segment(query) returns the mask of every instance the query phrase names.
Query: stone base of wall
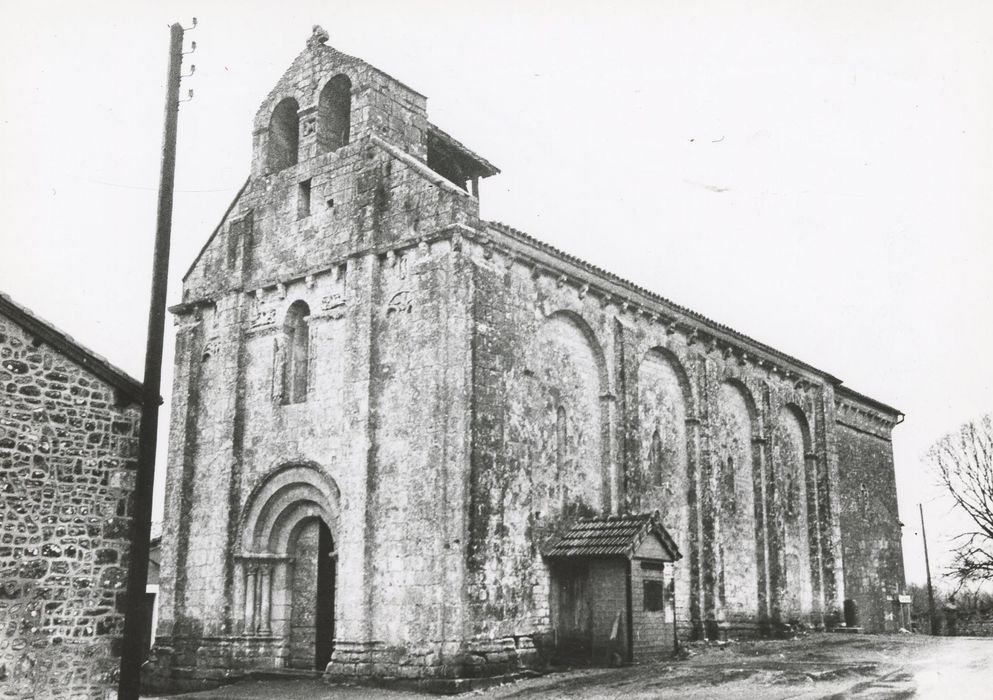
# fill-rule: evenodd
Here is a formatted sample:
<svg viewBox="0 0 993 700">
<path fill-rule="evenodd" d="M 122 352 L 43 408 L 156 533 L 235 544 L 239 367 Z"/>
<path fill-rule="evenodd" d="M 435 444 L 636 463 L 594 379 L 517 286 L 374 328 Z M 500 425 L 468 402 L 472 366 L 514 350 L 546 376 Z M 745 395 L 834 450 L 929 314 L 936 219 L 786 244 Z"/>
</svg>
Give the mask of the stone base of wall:
<svg viewBox="0 0 993 700">
<path fill-rule="evenodd" d="M 791 621 L 751 620 L 729 620 L 725 621 L 709 620 L 678 626 L 680 640 L 696 641 L 700 640 L 723 641 L 730 639 L 748 639 L 772 637 L 776 638 L 791 637 L 803 632 L 828 630 L 838 626 L 837 614 L 825 618 L 819 615 Z"/>
<path fill-rule="evenodd" d="M 530 635 L 489 640 L 433 642 L 414 647 L 398 647 L 376 642 L 358 642 L 338 641 L 324 676 L 327 681 L 346 681 L 391 686 L 405 686 L 438 693 L 455 693 L 513 680 L 533 673 L 545 664 Z M 289 651 L 285 640 L 276 637 L 232 636 L 192 638 L 158 638 L 142 671 L 142 686 L 144 692 L 175 692 L 210 689 L 246 678 L 284 671 Z"/>
<path fill-rule="evenodd" d="M 288 656 L 288 646 L 282 638 L 273 637 L 229 635 L 214 637 L 186 638 L 159 637 L 142 669 L 142 690 L 148 692 L 172 692 L 210 689 L 239 680 L 259 671 L 282 669 Z"/>
<path fill-rule="evenodd" d="M 752 639 L 775 635 L 775 627 L 768 622 L 752 620 L 731 620 L 727 621 L 707 620 L 696 627 L 697 640 L 726 641 L 730 639 Z"/>
<path fill-rule="evenodd" d="M 324 677 L 329 680 L 351 680 L 407 684 L 436 692 L 461 692 L 481 685 L 470 681 L 482 679 L 508 679 L 539 668 L 545 665 L 530 635 L 487 640 L 432 642 L 413 648 L 396 647 L 374 642 L 369 643 L 338 641 Z"/>
</svg>

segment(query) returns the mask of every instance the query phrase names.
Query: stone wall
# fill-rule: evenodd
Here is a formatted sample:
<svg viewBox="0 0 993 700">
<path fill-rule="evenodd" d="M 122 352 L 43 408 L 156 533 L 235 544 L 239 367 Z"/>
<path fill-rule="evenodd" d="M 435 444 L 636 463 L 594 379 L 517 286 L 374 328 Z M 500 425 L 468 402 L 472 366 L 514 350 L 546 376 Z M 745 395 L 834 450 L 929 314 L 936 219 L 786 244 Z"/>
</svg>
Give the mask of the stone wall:
<svg viewBox="0 0 993 700">
<path fill-rule="evenodd" d="M 31 336 L 10 319 L 0 315 L 0 496 L 4 505 L 0 514 L 0 698 L 44 697 L 103 698 L 112 687 L 119 661 L 128 557 L 131 498 L 134 482 L 140 409 L 117 404 L 115 388 Z"/>
<path fill-rule="evenodd" d="M 629 500 L 634 510 L 657 508 L 664 516 L 666 527 L 676 539 L 677 546 L 684 555 L 690 552 L 690 506 L 688 501 L 690 474 L 688 466 L 688 437 L 691 427 L 686 424 L 691 412 L 692 397 L 687 377 L 678 361 L 670 352 L 654 347 L 646 353 L 639 366 L 636 381 L 638 392 L 638 434 L 640 448 L 629 477 Z M 690 570 L 687 559 L 675 566 L 675 588 L 677 619 L 688 620 L 690 612 Z"/>
<path fill-rule="evenodd" d="M 993 620 L 988 619 L 984 620 L 980 619 L 974 620 L 960 620 L 956 621 L 955 636 L 993 637 Z"/>
<path fill-rule="evenodd" d="M 723 607 L 728 621 L 755 621 L 759 612 L 758 589 L 758 563 L 756 539 L 756 503 L 753 449 L 753 417 L 755 410 L 752 397 L 742 385 L 736 382 L 723 381 L 718 388 L 716 413 L 712 415 L 711 452 L 716 494 L 714 500 L 714 553 L 717 564 L 717 603 Z"/>
<path fill-rule="evenodd" d="M 905 582 L 901 543 L 901 523 L 898 515 L 892 447 L 890 439 L 891 423 L 880 411 L 854 398 L 840 394 L 837 403 L 838 424 L 837 447 L 839 459 L 842 530 L 846 533 L 842 543 L 845 567 L 845 595 L 858 604 L 860 626 L 876 631 L 896 631 L 900 625 L 893 613 L 890 598 L 904 590 Z"/>
<path fill-rule="evenodd" d="M 579 515 L 620 510 L 659 510 L 685 557 L 677 566 L 677 615 L 684 635 L 703 633 L 707 625 L 753 634 L 773 624 L 824 624 L 826 617 L 839 612 L 837 506 L 829 485 L 834 467 L 824 406 L 831 396 L 830 384 L 803 369 L 790 369 L 713 338 L 701 339 L 693 328 L 634 308 L 624 297 L 593 290 L 582 274 L 563 260 L 558 270 L 537 262 L 540 251 L 517 248 L 505 229 L 493 228 L 474 245 L 476 333 L 474 343 L 474 438 L 468 581 L 474 634 L 548 634 L 547 573 L 540 554 L 548 539 Z M 584 475 L 569 473 L 571 438 L 589 462 L 577 462 Z M 565 407 L 565 441 L 559 439 L 557 411 Z"/>
<path fill-rule="evenodd" d="M 666 564 L 662 571 L 652 566 L 645 568 L 643 561 L 635 560 L 631 562 L 632 648 L 632 656 L 637 661 L 653 661 L 671 656 L 674 650 L 675 641 L 671 602 L 668 591 L 673 581 L 673 564 Z M 647 581 L 657 582 L 665 590 L 663 611 L 647 610 L 645 606 L 645 585 Z"/>
<path fill-rule="evenodd" d="M 197 664 L 193 650 L 206 638 L 242 632 L 246 569 L 236 558 L 250 553 L 244 534 L 254 493 L 285 465 L 307 464 L 330 479 L 342 496 L 330 523 L 337 552 L 336 638 L 343 671 L 406 666 L 393 657 L 429 653 L 439 675 L 451 640 L 459 640 L 461 600 L 448 592 L 460 589 L 461 491 L 452 486 L 464 481 L 464 412 L 459 410 L 468 349 L 465 311 L 460 311 L 459 255 L 448 240 L 388 255 L 366 255 L 306 281 L 291 281 L 280 291 L 267 291 L 254 302 L 276 310 L 278 320 L 294 300 L 304 300 L 313 311 L 309 317 L 309 382 L 307 400 L 289 405 L 280 401 L 278 383 L 282 338 L 281 323 L 255 324 L 224 313 L 224 306 L 253 303 L 232 296 L 180 316 L 181 377 L 201 376 L 195 383 L 181 380 L 177 390 L 185 394 L 184 410 L 175 413 L 171 449 L 174 461 L 168 490 L 191 518 L 172 521 L 173 545 L 163 564 L 162 652 L 175 655 L 171 664 Z M 272 635 L 289 635 L 294 603 L 284 594 L 289 582 L 278 568 L 272 572 Z M 283 651 L 274 658 L 255 658 L 258 666 L 280 666 L 288 661 Z M 209 397 L 210 409 L 204 409 L 204 391 L 221 391 Z M 268 650 L 244 644 L 244 655 Z"/>
<path fill-rule="evenodd" d="M 231 677 L 230 669 L 282 666 L 303 654 L 287 641 L 293 614 L 292 557 L 285 542 L 256 538 L 253 508 L 268 512 L 258 498 L 288 468 L 301 465 L 337 496 L 323 499 L 310 516 L 329 520 L 337 556 L 335 672 L 398 674 L 411 653 L 436 676 L 461 658 L 461 598 L 448 592 L 461 589 L 462 481 L 467 462 L 464 401 L 468 362 L 468 286 L 457 231 L 476 217 L 477 201 L 415 160 L 423 154 L 423 98 L 361 62 L 322 47 L 302 54 L 261 109 L 253 174 L 184 280 L 183 303 L 174 308 L 178 330 L 166 511 L 178 514 L 165 524 L 157 666 L 169 677 L 220 681 Z M 305 127 L 308 109 L 327 76 L 344 72 L 353 84 L 352 143 L 322 154 Z M 300 162 L 275 173 L 265 168 L 267 109 L 291 95 L 301 104 Z M 305 303 L 308 346 L 305 401 L 287 402 L 281 375 L 290 351 L 284 325 L 291 305 Z M 199 671 L 206 647 L 223 648 L 226 668 Z M 311 209 L 304 213 L 299 207 L 302 182 L 308 183 Z M 288 503 L 285 507 L 304 518 L 304 507 Z"/>
</svg>

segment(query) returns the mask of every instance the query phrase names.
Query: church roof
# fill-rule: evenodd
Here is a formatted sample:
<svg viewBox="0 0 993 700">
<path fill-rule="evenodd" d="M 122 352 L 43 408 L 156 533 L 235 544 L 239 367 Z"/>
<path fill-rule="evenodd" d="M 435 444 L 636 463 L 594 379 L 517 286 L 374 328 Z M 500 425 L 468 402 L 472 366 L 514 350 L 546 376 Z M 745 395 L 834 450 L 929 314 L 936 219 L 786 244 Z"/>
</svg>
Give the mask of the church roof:
<svg viewBox="0 0 993 700">
<path fill-rule="evenodd" d="M 29 309 L 13 301 L 7 294 L 0 292 L 0 314 L 7 317 L 35 339 L 46 344 L 76 364 L 116 389 L 131 402 L 141 404 L 143 391 L 141 383 L 112 364 L 105 358 L 82 345 L 71 336 L 37 315 Z"/>
<path fill-rule="evenodd" d="M 546 554 L 547 558 L 573 558 L 622 556 L 631 558 L 648 536 L 656 536 L 673 561 L 682 557 L 677 545 L 662 524 L 659 510 L 651 513 L 631 514 L 595 517 L 578 520 L 560 539 L 556 540 Z"/>
<path fill-rule="evenodd" d="M 668 307 L 674 312 L 705 326 L 699 330 L 707 332 L 706 325 L 739 341 L 747 343 L 767 354 L 827 379 L 830 383 L 856 400 L 862 400 L 894 415 L 902 415 L 901 411 L 884 403 L 866 396 L 842 385 L 843 381 L 831 374 L 723 324 L 681 305 L 677 304 L 655 292 L 640 286 L 611 272 L 549 244 L 525 232 L 498 221 L 485 221 L 485 225 L 494 231 L 502 233 L 531 246 L 549 256 L 563 260 L 619 286 L 630 292 L 634 292 L 647 296 L 650 300 Z"/>
<path fill-rule="evenodd" d="M 433 142 L 457 153 L 472 164 L 480 176 L 487 177 L 500 173 L 499 169 L 490 162 L 470 149 L 434 124 L 429 122 L 427 132 L 429 143 Z"/>
</svg>

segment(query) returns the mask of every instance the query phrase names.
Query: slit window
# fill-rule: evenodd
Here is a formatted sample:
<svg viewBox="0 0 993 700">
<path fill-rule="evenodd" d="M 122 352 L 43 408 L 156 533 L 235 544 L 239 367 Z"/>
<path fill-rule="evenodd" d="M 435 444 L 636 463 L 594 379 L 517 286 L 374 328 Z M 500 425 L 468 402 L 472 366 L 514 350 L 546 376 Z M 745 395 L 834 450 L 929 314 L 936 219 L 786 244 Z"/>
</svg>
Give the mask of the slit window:
<svg viewBox="0 0 993 700">
<path fill-rule="evenodd" d="M 309 359 L 309 322 L 310 310 L 305 302 L 298 300 L 291 305 L 287 313 L 283 328 L 284 353 L 282 367 L 282 404 L 300 403 L 306 400 L 308 389 Z"/>
<path fill-rule="evenodd" d="M 562 478 L 565 472 L 567 452 L 567 427 L 566 412 L 563 406 L 558 406 L 556 412 L 556 469 L 558 478 Z"/>
<path fill-rule="evenodd" d="M 297 215 L 298 219 L 302 219 L 311 215 L 311 180 L 309 179 L 298 184 L 297 199 Z"/>
<path fill-rule="evenodd" d="M 663 448 L 659 431 L 656 428 L 651 437 L 648 459 L 649 464 L 650 482 L 653 486 L 663 486 Z"/>
</svg>

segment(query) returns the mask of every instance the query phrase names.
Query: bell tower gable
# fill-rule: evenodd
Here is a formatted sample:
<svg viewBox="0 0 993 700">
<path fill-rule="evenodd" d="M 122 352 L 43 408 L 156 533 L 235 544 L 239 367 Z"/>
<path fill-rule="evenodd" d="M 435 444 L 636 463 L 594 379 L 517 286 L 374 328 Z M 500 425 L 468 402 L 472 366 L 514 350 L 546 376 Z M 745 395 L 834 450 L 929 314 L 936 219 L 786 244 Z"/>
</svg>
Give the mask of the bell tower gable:
<svg viewBox="0 0 993 700">
<path fill-rule="evenodd" d="M 336 151 L 368 136 L 375 135 L 398 147 L 418 160 L 426 161 L 428 156 L 428 123 L 425 97 L 384 72 L 363 61 L 327 45 L 327 33 L 316 25 L 304 51 L 299 54 L 262 103 L 254 119 L 252 178 L 263 178 Z"/>
</svg>

